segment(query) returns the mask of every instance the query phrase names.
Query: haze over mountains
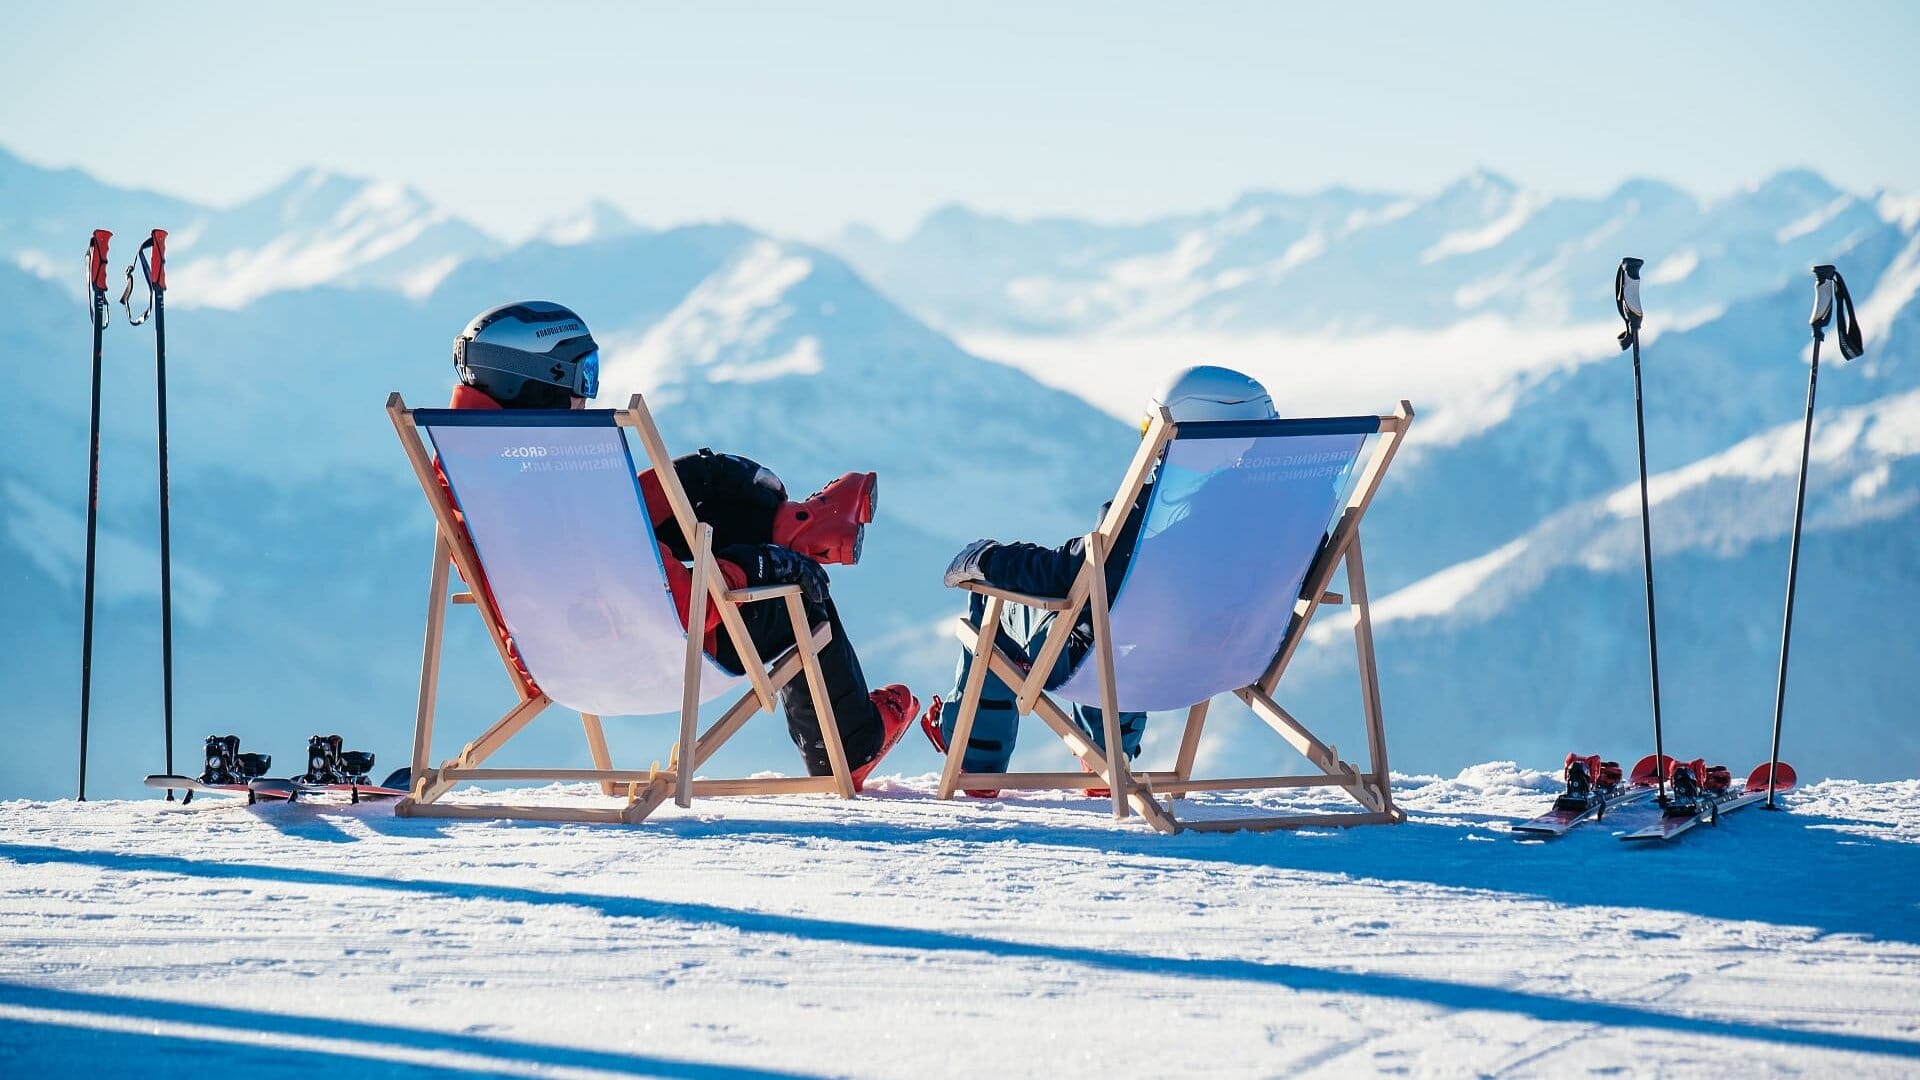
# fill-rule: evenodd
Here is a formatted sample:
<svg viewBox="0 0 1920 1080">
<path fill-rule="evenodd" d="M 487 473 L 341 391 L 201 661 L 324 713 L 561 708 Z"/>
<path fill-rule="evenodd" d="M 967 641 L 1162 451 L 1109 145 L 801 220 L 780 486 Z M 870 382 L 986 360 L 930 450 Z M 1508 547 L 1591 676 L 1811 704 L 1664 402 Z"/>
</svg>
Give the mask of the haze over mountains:
<svg viewBox="0 0 1920 1080">
<path fill-rule="evenodd" d="M 939 211 L 899 241 L 851 229 L 821 249 L 725 223 L 648 229 L 605 203 L 561 216 L 537 239 L 512 248 L 402 186 L 307 171 L 240 207 L 210 209 L 0 154 L 0 350 L 17 376 L 0 406 L 8 453 L 0 456 L 0 647 L 23 745 L 0 767 L 0 793 L 45 796 L 70 790 L 77 691 L 88 362 L 79 255 L 91 227 L 115 229 L 114 280 L 147 227 L 173 231 L 169 343 L 177 619 L 177 753 L 191 763 L 201 734 L 230 731 L 278 755 L 327 730 L 399 763 L 410 724 L 431 524 L 379 406 L 390 389 L 438 405 L 451 382 L 448 342 L 473 313 L 506 299 L 546 296 L 581 310 L 606 348 L 604 404 L 646 391 L 677 451 L 708 445 L 760 457 L 802 492 L 851 467 L 882 471 L 882 510 L 863 565 L 833 575 L 871 682 L 907 679 L 924 699 L 950 681 L 954 601 L 937 580 L 951 550 L 978 535 L 1057 541 L 1086 528 L 1128 459 L 1142 389 L 1186 362 L 1235 362 L 1264 377 L 1288 413 L 1372 411 L 1409 396 L 1421 415 L 1366 529 L 1394 766 L 1429 773 L 1506 755 L 1543 768 L 1571 749 L 1637 757 L 1648 728 L 1629 371 L 1611 341 L 1611 268 L 1623 253 L 1648 258 L 1647 403 L 1670 744 L 1746 767 L 1765 747 L 1805 370 L 1809 262 L 1839 262 L 1859 300 L 1868 356 L 1824 366 L 1786 748 L 1806 776 L 1906 777 L 1920 764 L 1911 658 L 1920 583 L 1914 294 L 1920 283 L 1916 203 L 1888 193 L 1847 193 L 1798 170 L 1711 203 L 1647 180 L 1598 199 L 1554 199 L 1482 172 L 1436 193 L 1250 194 L 1227 209 L 1125 226 Z M 102 595 L 91 785 L 120 794 L 159 763 L 151 338 L 120 323 L 110 330 L 102 492 Z M 455 613 L 442 729 L 455 741 L 499 713 L 508 689 L 477 629 Z M 1356 716 L 1345 636 L 1323 628 L 1287 699 L 1305 719 Z M 659 723 L 621 722 L 612 729 L 616 757 L 661 758 L 671 737 Z M 794 768 L 780 723 L 750 727 L 749 767 Z M 1250 764 L 1272 741 L 1240 737 L 1230 716 L 1210 754 Z M 584 762 L 576 728 L 555 721 L 544 749 Z M 910 741 L 887 771 L 932 768 L 932 753 Z"/>
</svg>

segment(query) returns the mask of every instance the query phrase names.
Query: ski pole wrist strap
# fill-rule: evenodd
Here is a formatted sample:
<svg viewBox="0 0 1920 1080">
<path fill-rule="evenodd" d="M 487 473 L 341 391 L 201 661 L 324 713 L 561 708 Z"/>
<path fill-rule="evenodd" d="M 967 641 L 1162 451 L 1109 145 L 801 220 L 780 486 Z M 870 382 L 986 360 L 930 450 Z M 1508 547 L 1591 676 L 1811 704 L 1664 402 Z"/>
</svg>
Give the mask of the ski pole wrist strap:
<svg viewBox="0 0 1920 1080">
<path fill-rule="evenodd" d="M 119 301 L 125 312 L 131 325 L 138 326 L 144 323 L 153 311 L 156 295 L 165 291 L 165 230 L 154 229 L 149 239 L 142 243 L 136 254 L 137 264 L 129 264 L 126 271 L 126 284 Z M 137 317 L 131 310 L 131 296 L 134 289 L 136 268 L 147 287 L 146 308 Z M 148 251 L 152 252 L 151 263 L 148 257 Z"/>
<path fill-rule="evenodd" d="M 1858 358 L 1864 351 L 1863 340 L 1852 299 L 1843 278 L 1833 265 L 1823 264 L 1812 268 L 1816 281 L 1815 305 L 1808 321 L 1816 339 L 1823 339 L 1825 330 L 1830 320 L 1837 317 L 1840 350 L 1844 359 L 1850 360 Z"/>
<path fill-rule="evenodd" d="M 1620 347 L 1624 351 L 1635 343 L 1644 313 L 1640 298 L 1640 272 L 1645 260 L 1629 257 L 1622 259 L 1616 272 L 1615 289 L 1616 308 L 1626 327 L 1618 336 Z"/>
</svg>

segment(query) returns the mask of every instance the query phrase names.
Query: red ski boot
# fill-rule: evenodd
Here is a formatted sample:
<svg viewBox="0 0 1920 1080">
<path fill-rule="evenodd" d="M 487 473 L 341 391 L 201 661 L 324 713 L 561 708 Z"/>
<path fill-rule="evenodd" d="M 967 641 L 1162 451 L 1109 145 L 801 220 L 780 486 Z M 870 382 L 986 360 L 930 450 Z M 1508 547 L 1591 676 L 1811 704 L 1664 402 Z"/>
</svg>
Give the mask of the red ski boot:
<svg viewBox="0 0 1920 1080">
<path fill-rule="evenodd" d="M 863 791 L 865 780 L 879 763 L 897 744 L 911 725 L 919 704 L 907 687 L 901 684 L 891 684 L 871 692 L 869 696 L 879 713 L 882 721 L 884 734 L 882 744 L 872 758 L 852 771 L 851 778 L 856 792 Z"/>
<path fill-rule="evenodd" d="M 926 713 L 920 720 L 920 726 L 936 750 L 944 757 L 947 753 L 947 745 L 940 721 L 944 704 L 939 696 L 935 695 Z M 964 792 L 970 797 L 986 799 L 999 797 L 1000 789 L 969 789 Z"/>
<path fill-rule="evenodd" d="M 826 564 L 855 565 L 860 558 L 865 526 L 873 520 L 877 501 L 877 473 L 846 473 L 803 501 L 788 501 L 777 508 L 772 532 L 774 542 Z"/>
</svg>

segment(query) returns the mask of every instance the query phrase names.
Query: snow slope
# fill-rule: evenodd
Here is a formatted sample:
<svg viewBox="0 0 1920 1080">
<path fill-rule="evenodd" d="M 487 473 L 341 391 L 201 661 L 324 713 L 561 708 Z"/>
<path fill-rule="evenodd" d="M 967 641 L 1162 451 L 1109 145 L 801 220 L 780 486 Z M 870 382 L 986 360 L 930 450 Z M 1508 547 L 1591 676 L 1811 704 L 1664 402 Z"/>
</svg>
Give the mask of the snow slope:
<svg viewBox="0 0 1920 1080">
<path fill-rule="evenodd" d="M 1812 784 L 1779 816 L 1752 810 L 1663 850 L 1627 849 L 1599 825 L 1551 843 L 1517 840 L 1504 823 L 1546 802 L 1550 778 L 1495 762 L 1450 778 L 1400 777 L 1396 789 L 1412 820 L 1394 828 L 1166 838 L 1110 822 L 1088 799 L 939 804 L 926 796 L 932 778 L 883 782 L 874 799 L 717 800 L 637 828 L 402 821 L 375 805 L 250 807 L 221 802 L 0 803 L 0 1074 L 136 1070 L 141 1076 L 207 1076 L 216 1065 L 255 1074 L 663 1076 L 1226 1075 L 1787 1075 L 1911 1076 L 1920 1065 L 1920 782 Z"/>
</svg>

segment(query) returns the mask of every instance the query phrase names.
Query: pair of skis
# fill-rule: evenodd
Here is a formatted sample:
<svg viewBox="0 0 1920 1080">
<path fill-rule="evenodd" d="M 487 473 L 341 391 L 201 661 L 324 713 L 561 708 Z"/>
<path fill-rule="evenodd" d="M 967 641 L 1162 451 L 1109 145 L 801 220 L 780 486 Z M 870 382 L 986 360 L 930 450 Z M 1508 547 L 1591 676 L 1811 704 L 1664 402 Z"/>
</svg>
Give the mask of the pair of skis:
<svg viewBox="0 0 1920 1080">
<path fill-rule="evenodd" d="M 172 661 L 168 452 L 164 298 L 166 290 L 165 259 L 167 231 L 155 228 L 126 269 L 126 286 L 120 299 L 131 326 L 140 326 L 151 317 L 155 327 L 156 363 L 159 519 L 161 572 L 163 715 L 166 766 L 170 774 L 173 767 Z M 78 799 L 85 802 L 88 754 L 95 591 L 102 384 L 103 334 L 111 320 L 107 296 L 107 260 L 111 232 L 96 228 L 89 242 L 86 259 L 92 331 L 91 413 L 89 447 L 89 476 L 84 573 L 84 607 L 80 715 Z M 150 294 L 146 310 L 137 316 L 130 310 L 137 268 Z"/>
<path fill-rule="evenodd" d="M 186 792 L 183 804 L 196 792 L 245 796 L 250 804 L 263 800 L 295 802 L 298 798 L 345 793 L 356 803 L 365 798 L 395 798 L 407 795 L 411 779 L 410 767 L 394 771 L 382 784 L 372 784 L 370 774 L 376 757 L 373 753 L 345 750 L 340 735 L 313 736 L 309 741 L 306 773 L 296 778 L 265 777 L 271 766 L 271 755 L 240 752 L 237 735 L 213 735 L 206 738 L 205 767 L 198 779 L 170 773 L 150 775 L 145 781 L 146 786 Z"/>
<path fill-rule="evenodd" d="M 1742 790 L 1735 792 L 1729 784 L 1716 790 L 1705 778 L 1696 774 L 1701 763 L 1676 763 L 1671 772 L 1673 789 L 1657 820 L 1641 828 L 1621 835 L 1619 839 L 1630 842 L 1672 841 L 1700 824 L 1718 825 L 1721 816 L 1772 799 L 1775 794 L 1792 788 L 1797 779 L 1791 765 L 1776 760 L 1757 766 L 1749 775 Z"/>
<path fill-rule="evenodd" d="M 194 793 L 244 797 L 249 804 L 261 802 L 296 802 L 304 798 L 348 796 L 351 802 L 401 798 L 409 793 L 410 769 L 403 768 L 390 775 L 382 784 L 354 783 L 313 784 L 300 779 L 260 777 L 243 782 L 207 783 L 187 776 L 164 774 L 149 775 L 145 780 L 146 787 L 185 791 L 182 804 L 190 803 Z"/>
<path fill-rule="evenodd" d="M 1547 813 L 1513 826 L 1516 832 L 1532 836 L 1557 837 L 1588 821 L 1600 821 L 1609 811 L 1643 801 L 1654 794 L 1658 775 L 1657 758 L 1650 755 L 1636 764 L 1630 777 L 1623 781 L 1617 763 L 1603 762 L 1597 757 L 1581 757 L 1570 753 L 1566 766 L 1567 790 Z"/>
<path fill-rule="evenodd" d="M 1513 826 L 1517 834 L 1548 839 L 1560 836 L 1589 821 L 1599 821 L 1613 811 L 1660 796 L 1660 813 L 1653 822 L 1620 835 L 1623 841 L 1672 841 L 1702 823 L 1717 825 L 1720 816 L 1758 803 L 1793 787 L 1797 779 L 1791 765 L 1775 761 L 1755 767 L 1742 789 L 1735 791 L 1723 767 L 1707 767 L 1702 759 L 1687 763 L 1650 755 L 1636 764 L 1630 778 L 1623 782 L 1617 764 L 1569 754 L 1566 770 L 1567 790 L 1547 813 Z"/>
<path fill-rule="evenodd" d="M 1815 299 L 1809 322 L 1813 342 L 1789 560 L 1789 567 L 1777 680 L 1770 762 L 1750 776 L 1747 791 L 1731 798 L 1739 801 L 1755 790 L 1770 810 L 1776 807 L 1776 794 L 1793 786 L 1793 770 L 1779 760 L 1790 642 L 1819 361 L 1826 330 L 1838 313 L 1839 344 L 1843 359 L 1855 359 L 1864 353 L 1862 338 L 1846 283 L 1832 264 L 1811 267 L 1815 280 Z M 1618 335 L 1620 349 L 1632 351 L 1636 417 L 1644 575 L 1654 736 L 1654 789 L 1667 818 L 1691 803 L 1687 800 L 1669 798 L 1663 761 L 1661 703 L 1641 363 L 1641 327 L 1645 315 L 1640 293 L 1641 258 L 1623 258 L 1615 275 L 1616 308 L 1626 328 Z M 1747 800 L 1728 807 L 1729 798 L 1709 796 L 1702 812 L 1717 822 L 1718 813 L 1750 804 Z M 1680 835 L 1699 821 L 1690 815 L 1686 824 L 1659 837 Z"/>
</svg>

